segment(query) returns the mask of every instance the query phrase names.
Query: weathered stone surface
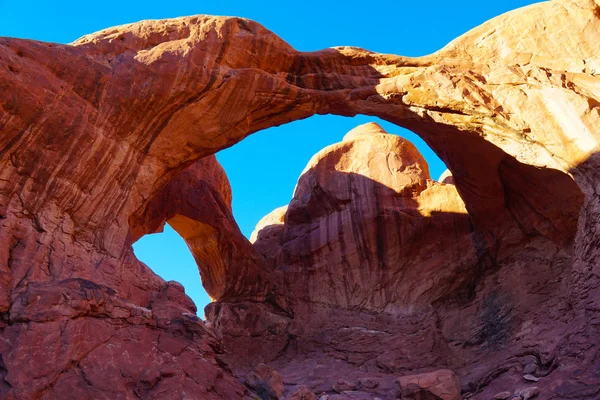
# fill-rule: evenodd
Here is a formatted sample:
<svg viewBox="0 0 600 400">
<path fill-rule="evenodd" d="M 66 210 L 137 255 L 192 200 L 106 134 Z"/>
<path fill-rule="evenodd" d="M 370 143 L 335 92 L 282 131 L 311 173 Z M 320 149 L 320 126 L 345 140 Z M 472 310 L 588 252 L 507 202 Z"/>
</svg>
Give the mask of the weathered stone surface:
<svg viewBox="0 0 600 400">
<path fill-rule="evenodd" d="M 529 363 L 524 367 L 523 372 L 526 374 L 533 374 L 537 371 L 537 367 L 538 368 L 536 363 Z"/>
<path fill-rule="evenodd" d="M 515 395 L 518 396 L 524 400 L 528 400 L 537 397 L 540 393 L 540 389 L 537 387 L 529 387 L 524 389 L 520 389 L 515 392 Z"/>
<path fill-rule="evenodd" d="M 506 391 L 498 393 L 497 394 L 493 396 L 495 400 L 504 400 L 508 399 L 512 397 L 512 392 Z"/>
<path fill-rule="evenodd" d="M 522 377 L 527 381 L 536 382 L 537 382 L 541 379 L 530 374 L 527 374 Z"/>
<path fill-rule="evenodd" d="M 245 380 L 247 385 L 255 391 L 261 400 L 278 400 L 282 398 L 284 391 L 283 380 L 280 374 L 265 364 L 259 364 L 254 370 L 248 374 Z"/>
<path fill-rule="evenodd" d="M 184 238 L 197 263 L 204 288 L 211 297 L 225 299 L 229 296 L 239 300 L 245 296 L 256 298 L 264 297 L 269 285 L 267 281 L 268 277 L 264 272 L 265 264 L 263 260 L 242 235 L 233 217 L 231 207 L 231 189 L 225 173 L 213 155 L 197 161 L 174 178 L 148 201 L 145 206 L 129 218 L 133 242 L 145 234 L 161 231 L 166 221 Z"/>
<path fill-rule="evenodd" d="M 262 240 L 268 241 L 279 250 L 272 261 L 280 269 L 285 266 L 283 273 L 286 295 L 292 298 L 304 298 L 311 302 L 354 308 L 388 311 L 415 309 L 468 289 L 476 277 L 471 274 L 476 271 L 477 257 L 472 238 L 473 231 L 464 204 L 453 186 L 442 185 L 430 180 L 427 164 L 414 145 L 397 136 L 388 134 L 375 124 L 356 128 L 347 134 L 342 142 L 323 149 L 310 160 L 298 182 L 293 198 L 286 211 L 279 242 L 273 241 L 272 224 L 267 235 L 259 231 L 254 245 L 268 258 L 276 252 Z"/>
<path fill-rule="evenodd" d="M 277 254 L 281 240 L 281 235 L 283 234 L 284 222 L 284 218 L 287 211 L 287 206 L 283 206 L 274 210 L 259 221 L 251 235 L 250 240 L 254 245 L 254 248 L 267 259 L 273 259 Z"/>
<path fill-rule="evenodd" d="M 403 399 L 428 400 L 461 400 L 460 381 L 454 372 L 447 370 L 440 370 L 438 371 L 415 375 L 400 377 L 397 381 L 401 389 Z"/>
<path fill-rule="evenodd" d="M 438 182 L 446 184 L 454 184 L 454 180 L 452 176 L 452 172 L 449 170 L 447 170 L 439 177 Z"/>
<path fill-rule="evenodd" d="M 539 391 L 547 398 L 596 399 L 600 390 L 597 377 L 600 306 L 600 200 L 598 194 L 599 101 L 600 3 L 590 0 L 554 0 L 502 15 L 463 35 L 435 54 L 417 59 L 372 53 L 349 46 L 302 54 L 258 24 L 243 19 L 200 16 L 127 25 L 89 35 L 68 46 L 0 37 L 0 394 L 7 398 L 176 398 L 185 393 L 198 398 L 243 398 L 248 392 L 234 376 L 243 376 L 259 362 L 266 362 L 296 386 L 302 383 L 315 393 L 330 392 L 339 378 L 357 382 L 368 375 L 380 383 L 373 394 L 355 390 L 352 398 L 394 397 L 393 377 L 415 370 L 449 368 L 460 375 L 464 391 L 485 398 L 522 382 L 522 365 L 536 359 Z M 387 162 L 362 145 L 384 135 L 372 125 L 318 156 L 300 181 L 293 201 L 264 238 L 259 231 L 253 247 L 243 240 L 231 216 L 222 180 L 194 172 L 194 163 L 258 130 L 315 114 L 374 115 L 415 131 L 433 148 L 450 169 L 455 186 L 432 183 L 416 153 L 386 149 Z M 196 319 L 193 305 L 177 284 L 164 282 L 135 258 L 130 246 L 138 236 L 158 230 L 167 220 L 188 240 L 210 293 L 218 300 L 206 310 L 214 329 Z M 447 198 L 460 200 L 466 213 L 448 214 Z M 399 139 L 386 138 L 378 142 L 403 147 Z M 350 221 L 364 221 L 364 228 L 353 229 Z M 201 172 L 217 171 L 206 163 Z"/>
<path fill-rule="evenodd" d="M 208 304 L 205 309 L 206 319 L 211 321 L 227 343 L 228 354 L 222 357 L 236 364 L 240 370 L 244 371 L 256 364 L 273 361 L 289 346 L 290 338 L 298 333 L 296 327 L 292 322 L 292 314 L 277 304 L 273 298 L 269 298 L 264 303 L 253 301 L 217 302 Z M 286 304 L 282 300 L 280 304 Z"/>
<path fill-rule="evenodd" d="M 305 386 L 300 386 L 292 395 L 287 398 L 287 400 L 317 400 L 317 399 L 316 395 Z"/>
<path fill-rule="evenodd" d="M 333 386 L 333 389 L 338 393 L 343 393 L 343 392 L 355 390 L 358 386 L 356 384 L 343 379 L 339 379 Z"/>
<path fill-rule="evenodd" d="M 361 388 L 368 389 L 374 389 L 379 385 L 378 381 L 372 378 L 366 377 L 367 378 L 363 378 L 359 379 L 359 384 Z"/>
<path fill-rule="evenodd" d="M 183 288 L 178 284 L 168 284 L 148 309 L 118 298 L 111 289 L 80 278 L 74 278 L 50 284 L 30 284 L 13 304 L 10 325 L 3 329 L 0 347 L 4 369 L 2 394 L 4 398 L 40 398 L 40 394 L 48 398 L 172 398 L 188 392 L 190 398 L 203 399 L 242 398 L 247 391 L 238 381 L 217 366 L 215 354 L 223 352 L 216 333 L 208 329 L 195 313 L 175 301 L 177 291 L 183 296 Z"/>
</svg>

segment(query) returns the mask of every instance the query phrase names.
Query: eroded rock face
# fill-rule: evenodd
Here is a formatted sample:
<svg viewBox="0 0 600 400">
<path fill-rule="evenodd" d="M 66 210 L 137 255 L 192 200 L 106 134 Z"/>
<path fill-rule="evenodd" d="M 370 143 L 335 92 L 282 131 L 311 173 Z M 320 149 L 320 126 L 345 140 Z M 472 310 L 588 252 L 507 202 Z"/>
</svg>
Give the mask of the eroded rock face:
<svg viewBox="0 0 600 400">
<path fill-rule="evenodd" d="M 433 400 L 461 400 L 460 388 L 460 382 L 458 378 L 452 371 L 446 370 L 440 370 L 434 372 L 410 376 L 404 376 L 399 378 L 397 382 L 401 389 L 402 397 L 406 399 Z"/>
<path fill-rule="evenodd" d="M 241 368 L 251 359 L 270 363 L 292 382 L 305 384 L 316 393 L 331 391 L 360 392 L 365 396 L 395 396 L 393 375 L 420 368 L 450 367 L 464 376 L 462 390 L 467 393 L 490 384 L 483 372 L 490 373 L 490 364 L 510 370 L 531 364 L 523 347 L 537 346 L 536 357 L 553 359 L 557 339 L 538 330 L 547 323 L 567 323 L 563 313 L 551 305 L 569 298 L 568 284 L 554 280 L 556 276 L 568 273 L 569 248 L 558 249 L 553 237 L 533 237 L 523 242 L 529 245 L 493 257 L 475 228 L 454 185 L 431 180 L 424 160 L 412 144 L 397 136 L 387 134 L 378 126 L 367 124 L 348 133 L 340 143 L 327 147 L 312 158 L 301 176 L 290 204 L 274 211 L 260 221 L 253 235 L 255 248 L 263 254 L 278 286 L 282 287 L 290 312 L 280 325 L 273 325 L 267 315 L 277 313 L 239 302 L 237 308 L 245 310 L 244 318 L 233 318 L 235 305 L 216 304 L 208 307 L 210 318 L 219 325 L 227 347 L 238 351 L 225 356 Z M 278 326 L 276 335 L 263 333 L 255 326 L 248 325 L 250 306 L 263 322 L 259 327 Z M 244 352 L 250 342 L 262 344 L 262 351 Z M 426 389 L 418 388 L 410 395 L 425 396 Z M 521 380 L 517 374 L 505 374 L 504 379 Z M 368 387 L 358 384 L 362 379 L 377 383 Z M 537 288 L 542 281 L 548 293 L 539 293 Z M 455 390 L 447 396 L 455 398 L 461 394 Z M 261 336 L 261 341 L 247 340 L 251 336 Z M 230 332 L 232 326 L 246 329 Z M 342 391 L 339 381 L 348 383 Z"/>
<path fill-rule="evenodd" d="M 414 145 L 398 136 L 388 134 L 376 124 L 356 128 L 345 136 L 342 142 L 325 148 L 311 159 L 299 180 L 292 200 L 285 214 L 285 224 L 265 227 L 269 231 L 279 228 L 281 232 L 279 242 L 272 241 L 271 233 L 259 231 L 254 244 L 283 276 L 286 294 L 291 298 L 342 307 L 386 311 L 417 309 L 469 289 L 478 262 L 472 236 L 473 231 L 464 204 L 453 186 L 438 184 L 430 179 L 427 164 Z M 268 247 L 265 241 L 271 241 L 278 251 Z"/>
<path fill-rule="evenodd" d="M 113 396 L 125 399 L 175 397 L 191 392 L 193 398 L 219 399 L 244 397 L 248 390 L 218 365 L 216 355 L 223 352 L 218 334 L 206 326 L 195 314 L 195 307 L 179 283 L 169 281 L 146 308 L 118 297 L 113 289 L 81 278 L 73 278 L 48 284 L 32 283 L 14 300 L 10 312 L 10 319 L 3 324 L 1 351 L 3 370 L 3 380 L 0 390 L 3 398 L 106 398 Z"/>
<path fill-rule="evenodd" d="M 220 335 L 196 315 L 196 307 L 180 283 L 163 281 L 130 254 L 119 263 L 107 256 L 108 263 L 97 263 L 102 272 L 90 268 L 78 270 L 72 259 L 59 252 L 67 249 L 64 236 L 53 237 L 45 263 L 30 266 L 32 271 L 46 272 L 46 280 L 35 280 L 35 273 L 29 272 L 13 292 L 10 308 L 3 318 L 1 351 L 3 370 L 2 397 L 9 398 L 171 398 L 187 393 L 193 398 L 205 399 L 243 398 L 248 390 L 219 365 L 218 357 L 223 351 Z M 231 242 L 236 243 L 235 234 L 242 236 L 231 216 L 229 183 L 214 157 L 209 157 L 194 164 L 172 180 L 166 188 L 149 202 L 143 216 L 132 220 L 134 238 L 160 230 L 165 220 L 177 215 L 188 215 L 220 232 L 232 229 Z M 212 266 L 218 266 L 221 258 L 237 254 L 234 247 L 226 243 L 213 251 Z M 9 258 L 9 267 L 21 266 L 28 253 L 17 253 L 23 258 Z M 94 272 L 112 282 L 112 286 L 93 282 Z M 71 268 L 72 277 L 63 279 L 57 278 L 66 264 Z M 191 210 L 186 200 L 202 200 L 203 208 Z M 26 251 L 24 239 L 17 239 L 12 251 Z M 223 271 L 214 267 L 206 280 L 209 284 L 220 281 L 210 279 Z M 246 252 L 245 259 L 250 264 L 252 252 Z M 120 269 L 110 269 L 106 266 L 117 264 Z M 46 237 L 45 232 L 40 232 L 43 241 Z M 144 296 L 137 294 L 143 290 Z"/>
<path fill-rule="evenodd" d="M 465 34 L 434 55 L 412 59 L 346 47 L 301 54 L 260 25 L 244 19 L 201 16 L 126 25 L 87 36 L 68 46 L 1 37 L 0 50 L 0 393 L 6 398 L 73 397 L 150 397 L 244 398 L 246 391 L 238 379 L 262 361 L 279 371 L 290 389 L 303 385 L 314 393 L 328 392 L 340 378 L 357 386 L 358 396 L 397 396 L 394 380 L 408 371 L 426 372 L 449 367 L 460 376 L 463 392 L 485 397 L 522 385 L 523 368 L 535 362 L 541 398 L 594 399 L 600 391 L 597 373 L 600 204 L 597 196 L 599 124 L 598 102 L 599 4 L 591 0 L 559 0 L 538 4 L 501 16 Z M 385 161 L 362 145 L 384 135 L 374 126 L 318 156 L 305 174 L 282 222 L 280 211 L 267 234 L 258 233 L 254 248 L 241 237 L 228 209 L 222 183 L 201 174 L 216 168 L 211 160 L 194 170 L 194 163 L 258 130 L 315 114 L 374 115 L 415 131 L 437 152 L 450 169 L 455 186 L 431 183 L 418 156 L 409 152 Z M 214 328 L 196 319 L 193 305 L 177 284 L 164 282 L 134 257 L 130 244 L 140 235 L 156 231 L 167 220 L 187 239 L 215 302 L 206 310 Z M 436 215 L 440 199 L 455 198 L 457 190 L 468 214 Z M 441 253 L 458 262 L 435 273 Z M 434 283 L 429 291 L 417 283 L 420 276 Z M 360 386 L 366 377 L 378 383 L 375 388 Z M 435 234 L 437 247 L 418 234 Z M 380 142 L 402 147 L 400 140 L 387 138 Z M 357 239 L 348 239 L 346 232 L 359 232 Z M 365 221 L 358 230 L 347 223 Z M 356 163 L 346 156 L 355 152 Z"/>
<path fill-rule="evenodd" d="M 211 297 L 225 299 L 229 296 L 238 299 L 248 296 L 255 299 L 264 298 L 269 289 L 268 275 L 264 274 L 265 262 L 242 235 L 233 217 L 231 207 L 231 189 L 226 175 L 214 156 L 209 156 L 196 162 L 175 177 L 146 203 L 144 207 L 129 218 L 133 242 L 145 234 L 161 231 L 166 221 L 184 238 L 197 263 L 204 288 Z"/>
</svg>

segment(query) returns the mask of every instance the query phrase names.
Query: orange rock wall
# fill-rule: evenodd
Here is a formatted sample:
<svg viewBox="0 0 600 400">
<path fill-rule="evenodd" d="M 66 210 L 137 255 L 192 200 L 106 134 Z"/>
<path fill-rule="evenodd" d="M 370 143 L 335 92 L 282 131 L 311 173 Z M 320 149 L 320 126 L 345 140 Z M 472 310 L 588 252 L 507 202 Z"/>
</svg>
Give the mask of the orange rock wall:
<svg viewBox="0 0 600 400">
<path fill-rule="evenodd" d="M 189 392 L 196 398 L 242 398 L 250 393 L 237 379 L 261 360 L 280 370 L 288 391 L 301 384 L 314 392 L 331 391 L 339 379 L 360 381 L 368 374 L 379 383 L 364 396 L 394 396 L 394 379 L 408 371 L 451 368 L 462 379 L 462 391 L 488 397 L 506 386 L 522 385 L 523 366 L 534 363 L 542 398 L 594 399 L 600 389 L 596 375 L 599 299 L 597 153 L 600 136 L 598 106 L 599 3 L 591 0 L 555 0 L 520 9 L 486 22 L 428 57 L 408 58 L 345 47 L 301 54 L 259 24 L 244 19 L 200 16 L 125 25 L 89 35 L 68 46 L 0 37 L 0 392 L 5 398 L 78 397 L 176 397 Z M 231 215 L 225 182 L 203 174 L 220 168 L 206 157 L 261 129 L 324 113 L 374 115 L 415 131 L 431 146 L 451 170 L 456 189 L 431 182 L 418 156 L 409 150 L 383 160 L 360 143 L 410 148 L 396 139 L 352 138 L 318 156 L 302 177 L 281 227 L 271 229 L 268 244 L 259 232 L 254 248 L 243 239 Z M 211 294 L 219 300 L 207 308 L 208 325 L 194 317 L 194 306 L 177 283 L 166 283 L 135 258 L 130 245 L 140 235 L 157 230 L 167 220 L 187 239 Z M 468 214 L 446 215 L 462 202 Z M 387 146 L 382 154 L 398 153 Z"/>
</svg>

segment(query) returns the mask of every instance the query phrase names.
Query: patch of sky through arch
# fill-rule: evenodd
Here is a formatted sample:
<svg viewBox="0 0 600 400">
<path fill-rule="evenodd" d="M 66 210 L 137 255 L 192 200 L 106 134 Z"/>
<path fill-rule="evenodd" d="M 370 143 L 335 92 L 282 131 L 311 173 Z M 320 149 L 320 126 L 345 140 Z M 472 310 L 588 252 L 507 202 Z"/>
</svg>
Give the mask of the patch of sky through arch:
<svg viewBox="0 0 600 400">
<path fill-rule="evenodd" d="M 227 173 L 232 188 L 233 198 L 233 213 L 243 234 L 249 238 L 257 222 L 264 216 L 276 208 L 290 202 L 298 178 L 312 156 L 325 147 L 341 141 L 344 135 L 354 127 L 369 122 L 377 122 L 391 134 L 397 134 L 415 144 L 428 163 L 432 179 L 437 179 L 446 169 L 445 165 L 422 139 L 410 131 L 373 117 L 359 116 L 352 118 L 329 115 L 313 117 L 257 132 L 233 146 L 218 153 L 217 158 Z M 134 250 L 137 257 L 148 265 L 165 280 L 176 280 L 184 285 L 187 293 L 198 306 L 198 315 L 202 316 L 204 307 L 211 301 L 202 286 L 196 264 L 184 240 L 166 224 L 163 233 L 147 235 L 134 244 Z"/>
<path fill-rule="evenodd" d="M 275 0 L 247 1 L 232 0 L 185 2 L 166 2 L 158 0 L 130 0 L 113 7 L 71 0 L 52 2 L 38 0 L 20 1 L 0 0 L 0 35 L 63 43 L 68 43 L 85 34 L 116 25 L 148 19 L 156 19 L 198 14 L 235 15 L 256 20 L 279 35 L 298 50 L 309 51 L 340 45 L 353 45 L 376 51 L 409 56 L 424 55 L 437 50 L 466 31 L 503 12 L 533 3 L 538 0 L 508 0 L 500 2 L 482 2 L 477 0 L 408 2 L 399 1 L 377 4 L 356 0 L 351 0 L 343 3 L 308 0 L 299 5 Z M 249 235 L 260 218 L 276 207 L 289 202 L 297 178 L 311 156 L 327 145 L 340 141 L 344 133 L 359 124 L 377 120 L 366 117 L 347 118 L 331 116 L 320 116 L 259 132 L 218 155 L 229 176 L 233 189 L 233 211 L 244 234 Z M 164 233 L 145 236 L 134 245 L 135 254 L 165 280 L 176 280 L 184 284 L 187 292 L 197 304 L 200 317 L 204 306 L 210 301 L 200 284 L 197 268 L 185 242 L 167 225 Z M 380 123 L 387 131 L 402 135 L 417 145 L 429 164 L 432 178 L 437 178 L 444 168 L 438 158 L 411 133 L 393 125 Z"/>
<path fill-rule="evenodd" d="M 436 180 L 446 170 L 446 166 L 424 141 L 419 136 L 408 130 L 374 117 L 358 116 L 352 118 L 330 115 L 322 116 L 318 115 L 313 117 L 255 133 L 237 144 L 218 153 L 217 158 L 225 170 L 232 186 L 233 198 L 233 213 L 243 234 L 249 238 L 257 222 L 264 216 L 276 208 L 288 204 L 292 197 L 298 178 L 312 156 L 325 147 L 341 141 L 344 135 L 354 127 L 369 122 L 378 122 L 389 134 L 397 134 L 415 144 L 428 163 L 432 179 Z"/>
</svg>

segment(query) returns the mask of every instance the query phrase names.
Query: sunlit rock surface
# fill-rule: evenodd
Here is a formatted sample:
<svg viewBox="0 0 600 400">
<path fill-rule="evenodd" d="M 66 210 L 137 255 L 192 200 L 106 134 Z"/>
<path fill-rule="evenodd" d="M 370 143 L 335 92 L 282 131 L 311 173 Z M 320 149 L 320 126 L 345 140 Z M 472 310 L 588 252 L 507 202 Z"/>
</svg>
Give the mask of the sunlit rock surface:
<svg viewBox="0 0 600 400">
<path fill-rule="evenodd" d="M 598 184 L 600 5 L 593 0 L 554 0 L 502 15 L 463 35 L 435 54 L 418 59 L 378 54 L 348 46 L 301 54 L 259 24 L 245 19 L 199 16 L 126 25 L 89 35 L 68 46 L 0 37 L 0 394 L 6 398 L 253 398 L 257 390 L 244 386 L 244 378 L 262 362 L 282 375 L 285 395 L 308 390 L 344 398 L 390 398 L 399 396 L 398 377 L 451 369 L 461 381 L 462 397 L 490 398 L 501 392 L 520 393 L 533 385 L 522 376 L 532 375 L 543 399 L 596 399 L 600 391 L 598 372 L 600 253 L 600 209 Z M 243 239 L 230 213 L 222 172 L 221 181 L 203 173 L 220 170 L 213 160 L 205 158 L 261 129 L 323 113 L 374 115 L 415 131 L 432 147 L 452 172 L 453 185 L 432 182 L 421 159 L 403 143 L 371 126 L 318 154 L 301 177 L 293 201 L 258 232 L 253 246 Z M 166 220 L 184 236 L 195 256 L 207 290 L 217 300 L 206 309 L 207 324 L 195 317 L 195 307 L 177 283 L 166 283 L 135 258 L 130 245 L 138 236 L 158 230 Z M 371 147 L 385 144 L 385 150 L 371 153 Z"/>
<path fill-rule="evenodd" d="M 464 205 L 455 188 L 434 182 L 430 178 L 427 164 L 414 145 L 398 136 L 388 134 L 375 124 L 368 124 L 354 129 L 345 136 L 342 142 L 329 146 L 312 157 L 299 180 L 292 200 L 285 214 L 284 223 L 265 226 L 256 235 L 260 238 L 253 243 L 273 265 L 273 269 L 284 277 L 286 296 L 347 308 L 361 308 L 379 311 L 407 310 L 420 307 L 470 289 L 478 261 L 472 238 L 473 231 Z M 271 230 L 280 230 L 280 241 L 272 241 Z M 271 241 L 272 245 L 268 247 L 264 241 Z"/>
</svg>

